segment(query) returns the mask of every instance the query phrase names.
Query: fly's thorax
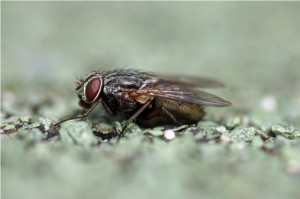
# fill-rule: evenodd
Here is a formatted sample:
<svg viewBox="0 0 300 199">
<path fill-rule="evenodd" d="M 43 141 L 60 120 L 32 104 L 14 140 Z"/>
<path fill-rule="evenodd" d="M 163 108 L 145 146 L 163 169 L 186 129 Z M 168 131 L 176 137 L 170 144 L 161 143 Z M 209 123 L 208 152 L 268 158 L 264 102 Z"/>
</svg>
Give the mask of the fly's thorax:
<svg viewBox="0 0 300 199">
<path fill-rule="evenodd" d="M 205 115 L 203 107 L 199 105 L 185 102 L 180 101 L 176 101 L 168 99 L 157 97 L 155 99 L 155 106 L 158 107 L 162 107 L 173 114 L 174 114 L 175 117 L 179 119 L 183 119 L 187 120 L 196 121 L 201 120 L 204 116 Z"/>
</svg>

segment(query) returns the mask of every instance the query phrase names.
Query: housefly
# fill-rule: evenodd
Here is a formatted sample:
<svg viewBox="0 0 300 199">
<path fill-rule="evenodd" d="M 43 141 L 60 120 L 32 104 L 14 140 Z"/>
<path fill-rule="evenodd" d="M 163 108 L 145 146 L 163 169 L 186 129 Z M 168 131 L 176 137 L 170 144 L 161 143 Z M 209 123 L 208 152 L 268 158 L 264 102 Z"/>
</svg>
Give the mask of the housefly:
<svg viewBox="0 0 300 199">
<path fill-rule="evenodd" d="M 123 133 L 129 123 L 137 119 L 147 120 L 158 117 L 163 117 L 177 124 L 190 123 L 194 123 L 202 119 L 205 114 L 203 108 L 204 106 L 223 107 L 230 106 L 231 103 L 215 95 L 200 90 L 198 88 L 223 86 L 214 80 L 204 78 L 181 76 L 176 76 L 160 75 L 136 71 L 137 70 L 113 70 L 115 71 L 97 72 L 92 72 L 83 79 L 78 80 L 76 89 L 79 99 L 79 105 L 88 110 L 82 115 L 77 116 L 59 122 L 58 124 L 71 119 L 86 118 L 97 105 L 101 103 L 108 115 L 112 115 L 120 114 L 128 120 L 123 127 Z"/>
</svg>

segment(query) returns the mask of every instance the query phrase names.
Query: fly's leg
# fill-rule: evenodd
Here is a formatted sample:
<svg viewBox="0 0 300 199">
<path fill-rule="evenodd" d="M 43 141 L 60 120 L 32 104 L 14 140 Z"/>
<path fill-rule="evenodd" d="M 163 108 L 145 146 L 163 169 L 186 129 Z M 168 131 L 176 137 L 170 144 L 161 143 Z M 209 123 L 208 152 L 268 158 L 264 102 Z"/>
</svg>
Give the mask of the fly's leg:
<svg viewBox="0 0 300 199">
<path fill-rule="evenodd" d="M 167 115 L 175 124 L 179 126 L 182 125 L 181 122 L 178 121 L 171 112 L 169 112 L 166 108 L 162 107 L 161 107 L 159 108 L 158 108 L 149 113 L 146 117 L 148 119 L 150 119 L 154 117 L 161 116 L 163 114 Z"/>
<path fill-rule="evenodd" d="M 97 105 L 98 105 L 99 101 L 95 102 L 91 107 L 91 108 L 88 109 L 84 114 L 75 116 L 75 117 L 68 118 L 61 121 L 53 125 L 56 126 L 60 124 L 69 120 L 79 119 L 84 120 L 85 120 L 88 115 L 94 110 Z"/>
<path fill-rule="evenodd" d="M 106 112 L 107 113 L 112 116 L 115 116 L 117 113 L 115 110 L 108 106 L 106 102 L 102 101 L 101 102 L 101 103 L 103 107 Z"/>
<path fill-rule="evenodd" d="M 162 113 L 164 113 L 170 117 L 170 118 L 175 124 L 179 126 L 183 124 L 177 120 L 172 113 L 167 110 L 166 108 L 162 107 L 161 106 Z"/>
<path fill-rule="evenodd" d="M 58 122 L 51 126 L 51 127 L 48 133 L 46 138 L 45 139 L 47 140 L 53 137 L 58 135 L 58 129 L 57 131 L 58 125 L 67 121 L 76 119 L 85 120 L 88 115 L 93 111 L 98 104 L 99 104 L 100 100 L 96 102 L 84 113 L 85 114 L 74 116 L 76 117 L 72 117 L 59 121 L 61 122 Z M 53 132 L 53 129 L 57 129 L 55 130 Z"/>
<path fill-rule="evenodd" d="M 151 100 L 148 101 L 139 109 L 127 120 L 122 128 L 121 132 L 120 133 L 121 136 L 124 136 L 125 135 L 125 131 L 129 124 L 130 123 L 137 117 L 151 104 Z"/>
</svg>

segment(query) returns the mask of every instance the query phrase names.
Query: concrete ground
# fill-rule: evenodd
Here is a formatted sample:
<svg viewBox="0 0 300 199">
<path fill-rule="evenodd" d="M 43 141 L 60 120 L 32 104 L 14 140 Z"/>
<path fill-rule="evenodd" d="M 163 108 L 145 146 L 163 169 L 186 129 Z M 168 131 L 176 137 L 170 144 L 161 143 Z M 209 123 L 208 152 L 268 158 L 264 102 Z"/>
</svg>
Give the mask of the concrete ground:
<svg viewBox="0 0 300 199">
<path fill-rule="evenodd" d="M 9 135 L 1 135 L 1 185 L 3 198 L 96 198 L 184 198 L 300 198 L 299 184 L 300 180 L 300 45 L 299 2 L 2 2 L 1 101 L 1 132 Z M 44 141 L 52 124 L 67 116 L 75 115 L 81 112 L 75 90 L 76 77 L 83 77 L 93 70 L 108 70 L 118 68 L 130 68 L 164 74 L 174 74 L 211 77 L 225 83 L 226 88 L 208 91 L 231 101 L 233 105 L 228 108 L 206 108 L 207 116 L 194 126 L 182 126 L 168 132 L 163 126 L 144 128 L 134 123 L 130 124 L 126 137 L 118 140 L 112 132 L 120 127 L 121 118 L 110 118 L 100 106 L 86 121 L 72 121 L 64 123 L 58 130 L 60 135 Z"/>
</svg>

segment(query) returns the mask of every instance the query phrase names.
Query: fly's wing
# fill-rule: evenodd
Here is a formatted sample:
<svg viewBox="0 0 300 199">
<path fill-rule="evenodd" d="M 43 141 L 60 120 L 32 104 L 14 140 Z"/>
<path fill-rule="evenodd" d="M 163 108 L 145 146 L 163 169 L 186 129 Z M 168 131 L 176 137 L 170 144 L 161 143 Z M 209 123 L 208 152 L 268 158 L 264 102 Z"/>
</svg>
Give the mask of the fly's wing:
<svg viewBox="0 0 300 199">
<path fill-rule="evenodd" d="M 154 86 L 150 88 L 140 90 L 139 92 L 143 93 L 143 95 L 147 95 L 151 96 L 164 98 L 173 100 L 178 101 L 182 101 L 194 104 L 198 104 L 203 106 L 207 106 L 222 107 L 229 106 L 232 104 L 231 103 L 215 95 L 202 91 L 198 90 L 193 87 L 190 87 L 189 84 L 184 84 L 176 82 L 169 82 L 165 80 L 159 80 L 159 82 Z"/>
<path fill-rule="evenodd" d="M 223 87 L 225 86 L 221 83 L 215 80 L 203 77 L 181 76 L 171 75 L 156 75 L 156 76 L 160 81 L 162 83 L 170 83 L 179 84 L 196 87 L 201 88 L 212 88 Z"/>
</svg>

